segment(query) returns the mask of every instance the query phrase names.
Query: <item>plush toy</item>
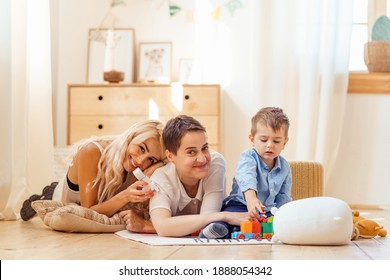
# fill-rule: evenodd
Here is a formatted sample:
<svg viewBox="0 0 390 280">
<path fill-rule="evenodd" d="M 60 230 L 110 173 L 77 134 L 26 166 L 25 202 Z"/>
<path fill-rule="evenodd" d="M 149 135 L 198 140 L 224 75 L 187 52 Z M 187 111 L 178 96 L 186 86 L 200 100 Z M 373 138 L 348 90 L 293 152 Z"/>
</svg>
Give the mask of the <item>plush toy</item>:
<svg viewBox="0 0 390 280">
<path fill-rule="evenodd" d="M 377 223 L 375 221 L 366 219 L 360 216 L 360 215 L 359 211 L 352 211 L 353 217 L 353 223 L 355 227 L 354 234 L 353 232 L 352 240 L 358 239 L 359 237 L 366 238 L 372 238 L 376 236 L 384 237 L 387 235 L 387 231 L 385 230 L 383 226 L 381 226 Z"/>
</svg>

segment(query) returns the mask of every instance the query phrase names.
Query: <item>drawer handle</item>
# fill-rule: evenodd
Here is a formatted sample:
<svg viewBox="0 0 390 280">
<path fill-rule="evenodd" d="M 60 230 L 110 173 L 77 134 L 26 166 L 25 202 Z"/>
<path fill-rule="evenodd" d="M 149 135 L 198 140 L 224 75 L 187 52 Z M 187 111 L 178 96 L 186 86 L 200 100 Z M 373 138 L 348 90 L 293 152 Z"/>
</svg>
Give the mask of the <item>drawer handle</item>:
<svg viewBox="0 0 390 280">
<path fill-rule="evenodd" d="M 188 95 L 186 95 L 184 96 L 185 100 L 189 100 L 190 98 L 190 96 Z"/>
<path fill-rule="evenodd" d="M 103 96 L 101 95 L 99 95 L 98 98 L 99 100 L 103 100 Z"/>
<path fill-rule="evenodd" d="M 98 129 L 103 129 L 103 125 L 101 124 L 99 124 L 98 127 Z"/>
</svg>

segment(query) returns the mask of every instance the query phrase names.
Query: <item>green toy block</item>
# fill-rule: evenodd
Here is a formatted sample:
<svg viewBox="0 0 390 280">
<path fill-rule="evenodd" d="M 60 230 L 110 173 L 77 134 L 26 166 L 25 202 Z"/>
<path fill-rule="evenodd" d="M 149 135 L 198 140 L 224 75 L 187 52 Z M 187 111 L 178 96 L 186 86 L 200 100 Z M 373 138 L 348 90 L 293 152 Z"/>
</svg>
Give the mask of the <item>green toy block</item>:
<svg viewBox="0 0 390 280">
<path fill-rule="evenodd" d="M 265 223 L 261 223 L 261 227 L 263 235 L 265 233 L 273 233 L 271 234 L 275 233 L 273 231 L 273 223 L 268 223 L 269 222 Z"/>
</svg>

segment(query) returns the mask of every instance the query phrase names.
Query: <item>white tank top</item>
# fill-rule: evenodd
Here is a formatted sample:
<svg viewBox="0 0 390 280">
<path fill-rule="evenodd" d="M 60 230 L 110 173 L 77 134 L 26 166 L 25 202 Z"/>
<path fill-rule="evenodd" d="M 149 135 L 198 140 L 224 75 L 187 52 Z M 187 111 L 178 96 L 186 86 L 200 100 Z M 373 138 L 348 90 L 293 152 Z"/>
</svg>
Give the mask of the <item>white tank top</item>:
<svg viewBox="0 0 390 280">
<path fill-rule="evenodd" d="M 91 142 L 94 143 L 99 149 L 101 153 L 102 153 L 104 149 L 101 144 L 95 141 Z"/>
</svg>

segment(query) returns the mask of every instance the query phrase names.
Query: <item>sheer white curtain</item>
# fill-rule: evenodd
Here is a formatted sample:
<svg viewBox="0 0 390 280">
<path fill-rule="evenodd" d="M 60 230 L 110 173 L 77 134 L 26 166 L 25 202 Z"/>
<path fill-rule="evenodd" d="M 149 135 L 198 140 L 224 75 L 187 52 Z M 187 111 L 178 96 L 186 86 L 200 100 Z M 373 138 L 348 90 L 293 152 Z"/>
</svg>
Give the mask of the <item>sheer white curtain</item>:
<svg viewBox="0 0 390 280">
<path fill-rule="evenodd" d="M 290 159 L 316 160 L 324 164 L 325 174 L 325 195 L 326 193 L 326 184 L 337 156 L 340 143 L 345 108 L 348 80 L 348 68 L 353 5 L 352 1 L 324 0 L 275 0 L 271 1 L 262 1 L 258 4 L 260 13 L 259 18 L 260 35 L 256 42 L 258 53 L 254 67 L 254 72 L 259 74 L 256 86 L 260 93 L 261 104 L 279 106 L 285 109 L 291 120 L 291 126 L 289 147 L 286 151 L 286 157 Z"/>
<path fill-rule="evenodd" d="M 251 116 L 260 108 L 266 106 L 277 106 L 283 108 L 290 118 L 290 140 L 282 154 L 289 160 L 315 160 L 321 162 L 325 169 L 325 184 L 332 170 L 339 148 L 346 100 L 348 77 L 348 65 L 353 5 L 352 0 L 242 0 L 243 7 L 236 10 L 234 16 L 225 16 L 224 20 L 214 21 L 207 27 L 203 26 L 201 35 L 196 39 L 200 48 L 208 49 L 203 55 L 214 59 L 205 60 L 200 53 L 195 59 L 195 67 L 199 63 L 205 68 L 214 70 L 209 74 L 198 67 L 193 77 L 196 82 L 209 82 L 222 83 L 224 96 L 224 154 L 228 163 L 228 176 L 233 174 L 238 155 L 248 144 L 247 138 Z M 219 71 L 203 62 L 220 64 Z M 199 21 L 195 24 L 202 25 L 204 21 Z M 226 25 L 230 31 L 226 36 Z M 224 78 L 220 77 L 221 73 L 225 73 Z"/>
<path fill-rule="evenodd" d="M 0 110 L 1 114 L 0 123 L 0 220 L 19 219 L 19 211 L 23 200 L 33 193 L 40 193 L 43 187 L 48 184 L 53 177 L 53 150 L 51 84 L 50 40 L 50 25 L 49 0 L 36 0 L 32 1 L 14 0 L 1 0 L 0 5 L 0 53 L 1 57 L 0 70 Z"/>
</svg>

